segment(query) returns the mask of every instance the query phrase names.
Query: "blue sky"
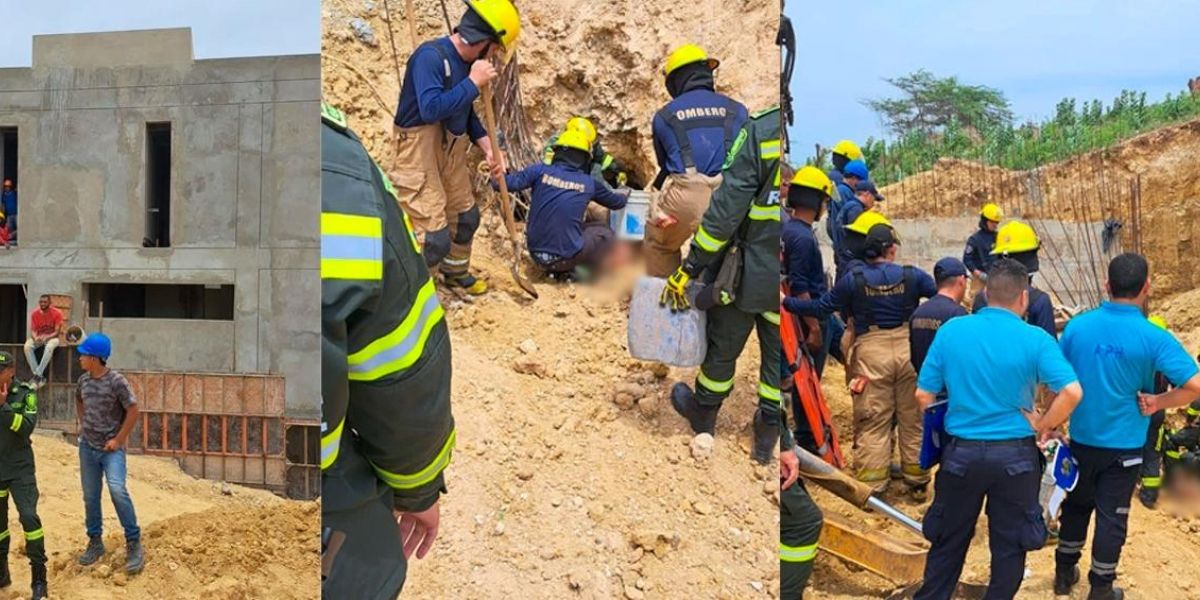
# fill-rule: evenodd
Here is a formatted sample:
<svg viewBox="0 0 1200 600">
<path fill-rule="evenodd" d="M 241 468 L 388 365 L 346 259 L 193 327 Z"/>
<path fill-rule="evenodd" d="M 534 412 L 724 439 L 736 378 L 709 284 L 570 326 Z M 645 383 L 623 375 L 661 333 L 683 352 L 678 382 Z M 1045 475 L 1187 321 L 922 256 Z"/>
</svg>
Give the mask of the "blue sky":
<svg viewBox="0 0 1200 600">
<path fill-rule="evenodd" d="M 812 155 L 815 142 L 828 146 L 845 137 L 861 142 L 869 136 L 881 137 L 886 134 L 876 115 L 860 103 L 862 99 L 892 96 L 896 90 L 881 79 L 900 76 L 924 67 L 938 76 L 958 76 L 962 82 L 998 88 L 1006 94 L 1019 120 L 1050 117 L 1059 99 L 1070 96 L 1083 100 L 1098 98 L 1107 104 L 1125 88 L 1146 92 L 1148 102 L 1185 89 L 1188 78 L 1200 75 L 1200 3 L 1193 0 L 1142 0 L 1135 2 L 1104 0 L 1041 0 L 977 1 L 885 0 L 858 3 L 855 9 L 843 9 L 837 2 L 815 6 L 810 0 L 788 0 L 785 9 L 796 30 L 798 58 L 791 88 L 795 98 L 796 125 L 790 132 L 793 158 L 799 160 Z"/>
<path fill-rule="evenodd" d="M 319 53 L 320 49 L 320 8 L 318 0 L 106 0 L 0 0 L 0 67 L 28 67 L 31 63 L 32 36 L 36 34 L 74 33 L 191 26 L 195 58 L 206 58 Z"/>
</svg>

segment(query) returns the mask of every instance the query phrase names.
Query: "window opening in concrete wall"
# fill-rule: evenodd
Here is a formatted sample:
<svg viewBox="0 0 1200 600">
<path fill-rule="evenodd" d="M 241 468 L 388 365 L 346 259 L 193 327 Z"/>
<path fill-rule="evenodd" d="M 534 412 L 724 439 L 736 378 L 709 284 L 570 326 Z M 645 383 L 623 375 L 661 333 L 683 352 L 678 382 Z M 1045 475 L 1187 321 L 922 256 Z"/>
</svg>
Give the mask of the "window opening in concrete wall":
<svg viewBox="0 0 1200 600">
<path fill-rule="evenodd" d="M 217 284 L 139 284 L 117 283 L 89 283 L 85 285 L 89 317 L 120 318 L 173 319 L 234 320 L 234 286 Z"/>
<path fill-rule="evenodd" d="M 15 127 L 0 127 L 0 179 L 12 180 L 15 188 L 18 181 L 18 129 Z"/>
<path fill-rule="evenodd" d="M 27 325 L 28 315 L 26 309 L 26 301 L 23 286 L 16 284 L 0 284 L 0 343 L 20 344 L 25 341 L 27 333 Z"/>
<path fill-rule="evenodd" d="M 146 221 L 143 247 L 170 247 L 170 183 L 171 161 L 171 123 L 148 123 L 146 129 Z"/>
</svg>

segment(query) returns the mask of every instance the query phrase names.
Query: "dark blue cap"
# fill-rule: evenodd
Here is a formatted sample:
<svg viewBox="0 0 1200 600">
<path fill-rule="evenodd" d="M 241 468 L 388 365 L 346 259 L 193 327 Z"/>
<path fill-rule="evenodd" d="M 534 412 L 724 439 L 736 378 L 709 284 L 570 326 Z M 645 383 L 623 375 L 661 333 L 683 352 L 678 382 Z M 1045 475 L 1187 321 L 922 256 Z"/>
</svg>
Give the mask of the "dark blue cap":
<svg viewBox="0 0 1200 600">
<path fill-rule="evenodd" d="M 937 261 L 934 268 L 934 280 L 939 283 L 951 277 L 962 276 L 971 277 L 964 263 L 959 259 L 952 257 L 944 257 Z"/>
<path fill-rule="evenodd" d="M 884 196 L 879 193 L 875 184 L 869 179 L 864 179 L 856 184 L 855 189 L 856 192 L 867 192 L 871 193 L 876 201 L 883 201 L 885 200 Z"/>
</svg>

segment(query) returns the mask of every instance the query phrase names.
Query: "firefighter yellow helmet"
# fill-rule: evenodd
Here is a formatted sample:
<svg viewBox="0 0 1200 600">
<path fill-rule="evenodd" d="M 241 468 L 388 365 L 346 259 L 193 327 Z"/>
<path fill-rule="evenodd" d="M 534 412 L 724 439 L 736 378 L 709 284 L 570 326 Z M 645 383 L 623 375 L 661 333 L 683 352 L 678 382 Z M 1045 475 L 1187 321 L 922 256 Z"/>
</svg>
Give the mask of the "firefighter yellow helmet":
<svg viewBox="0 0 1200 600">
<path fill-rule="evenodd" d="M 831 196 L 833 193 L 833 183 L 825 173 L 816 167 L 810 166 L 804 166 L 796 172 L 790 182 L 792 185 L 810 188 L 821 192 L 826 196 Z"/>
<path fill-rule="evenodd" d="M 996 204 L 992 203 L 988 203 L 983 206 L 980 215 L 989 221 L 998 223 L 1003 220 L 1004 216 L 1003 210 Z"/>
<path fill-rule="evenodd" d="M 553 145 L 556 147 L 571 148 L 580 150 L 590 153 L 591 146 L 584 133 L 573 129 L 568 129 L 558 136 Z"/>
<path fill-rule="evenodd" d="M 998 228 L 997 239 L 994 247 L 990 254 L 995 255 L 1006 255 L 1034 251 L 1040 248 L 1040 240 L 1030 225 L 1020 221 L 1011 221 Z"/>
<path fill-rule="evenodd" d="M 1164 330 L 1168 330 L 1167 324 L 1164 318 L 1161 315 L 1156 314 L 1148 316 L 1148 319 L 1152 324 Z"/>
<path fill-rule="evenodd" d="M 574 130 L 583 133 L 589 144 L 594 144 L 597 137 L 597 130 L 593 123 L 588 118 L 576 116 L 567 121 L 566 130 Z"/>
<path fill-rule="evenodd" d="M 863 158 L 863 154 L 859 146 L 852 141 L 848 140 L 841 140 L 834 145 L 833 153 L 842 155 L 851 160 L 860 160 Z"/>
<path fill-rule="evenodd" d="M 465 0 L 466 4 L 491 27 L 504 51 L 501 61 L 508 63 L 515 51 L 516 43 L 521 31 L 521 26 L 518 12 L 511 0 Z"/>
<path fill-rule="evenodd" d="M 868 210 L 860 214 L 852 223 L 845 225 L 845 230 L 860 234 L 865 236 L 874 225 L 885 225 L 894 231 L 894 227 L 884 215 L 874 210 Z"/>
<path fill-rule="evenodd" d="M 677 48 L 669 55 L 663 68 L 663 72 L 664 76 L 668 76 L 677 69 L 683 66 L 703 61 L 706 62 L 710 69 L 716 69 L 719 65 L 718 59 L 710 58 L 704 49 L 694 44 L 686 44 Z"/>
</svg>

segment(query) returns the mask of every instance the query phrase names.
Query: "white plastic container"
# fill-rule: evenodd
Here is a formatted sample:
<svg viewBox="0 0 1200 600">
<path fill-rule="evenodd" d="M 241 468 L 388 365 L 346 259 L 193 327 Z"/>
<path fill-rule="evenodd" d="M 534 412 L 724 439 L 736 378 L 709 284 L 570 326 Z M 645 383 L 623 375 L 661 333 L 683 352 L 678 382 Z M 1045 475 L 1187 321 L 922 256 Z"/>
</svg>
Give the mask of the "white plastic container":
<svg viewBox="0 0 1200 600">
<path fill-rule="evenodd" d="M 706 313 L 693 309 L 678 313 L 672 313 L 669 308 L 659 305 L 661 294 L 666 283 L 665 279 L 643 276 L 637 282 L 631 301 L 628 328 L 628 344 L 631 356 L 640 360 L 653 361 L 679 367 L 696 367 L 702 364 L 706 353 Z M 698 287 L 692 286 L 689 291 L 693 299 Z"/>
<path fill-rule="evenodd" d="M 644 239 L 647 218 L 650 201 L 650 195 L 648 191 L 633 190 L 624 209 L 610 211 L 610 227 L 616 232 L 618 239 L 630 241 L 640 241 Z"/>
</svg>

